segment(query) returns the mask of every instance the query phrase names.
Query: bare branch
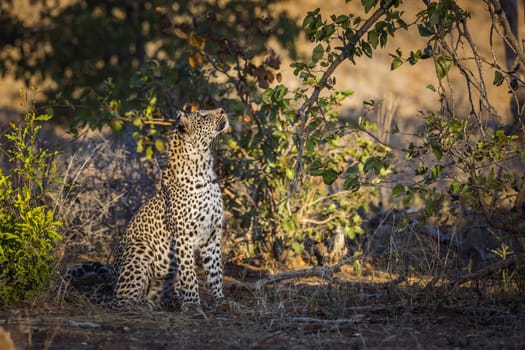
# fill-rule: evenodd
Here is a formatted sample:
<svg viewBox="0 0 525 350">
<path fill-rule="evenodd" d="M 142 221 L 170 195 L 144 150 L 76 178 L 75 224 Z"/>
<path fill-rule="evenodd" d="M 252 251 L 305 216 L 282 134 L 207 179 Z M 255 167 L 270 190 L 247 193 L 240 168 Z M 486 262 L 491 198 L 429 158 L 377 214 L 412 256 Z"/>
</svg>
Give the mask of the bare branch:
<svg viewBox="0 0 525 350">
<path fill-rule="evenodd" d="M 236 280 L 226 279 L 225 281 L 225 285 L 238 288 L 242 288 L 250 290 L 259 290 L 266 285 L 283 281 L 289 279 L 295 279 L 311 277 L 319 277 L 336 284 L 342 284 L 340 280 L 334 277 L 333 274 L 339 270 L 344 265 L 360 259 L 364 259 L 364 256 L 356 256 L 352 257 L 348 257 L 341 260 L 332 266 L 326 267 L 315 267 L 307 269 L 288 271 L 273 275 L 259 280 L 255 282 L 241 282 Z"/>
<path fill-rule="evenodd" d="M 292 279 L 310 277 L 319 277 L 331 281 L 333 278 L 333 273 L 338 271 L 340 267 L 351 262 L 355 261 L 359 259 L 363 259 L 363 256 L 357 256 L 353 257 L 348 257 L 340 261 L 336 264 L 332 266 L 328 267 L 314 267 L 314 268 L 289 271 L 274 275 L 268 277 L 257 281 L 255 286 L 257 290 L 268 284 L 279 282 L 288 279 Z"/>
<path fill-rule="evenodd" d="M 522 66 L 525 66 L 525 54 L 521 45 L 516 37 L 513 32 L 509 22 L 506 16 L 504 11 L 501 6 L 500 0 L 487 0 L 489 7 L 489 11 L 491 15 L 493 21 L 499 23 L 503 30 L 502 37 L 510 47 L 516 54 L 517 58 L 520 62 Z"/>
<path fill-rule="evenodd" d="M 175 122 L 169 120 L 157 118 L 154 118 L 150 120 L 143 120 L 143 123 L 147 125 L 170 126 L 176 125 L 175 124 Z M 120 120 L 124 122 L 132 122 L 132 119 L 130 118 L 126 118 L 122 117 L 117 119 Z"/>
</svg>

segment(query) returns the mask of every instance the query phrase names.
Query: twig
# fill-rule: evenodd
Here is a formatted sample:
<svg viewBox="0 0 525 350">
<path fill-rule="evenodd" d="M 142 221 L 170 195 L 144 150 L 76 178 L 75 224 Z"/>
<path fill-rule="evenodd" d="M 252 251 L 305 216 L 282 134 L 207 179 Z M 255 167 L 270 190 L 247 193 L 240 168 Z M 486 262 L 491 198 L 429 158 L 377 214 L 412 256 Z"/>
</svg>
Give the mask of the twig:
<svg viewBox="0 0 525 350">
<path fill-rule="evenodd" d="M 293 317 L 290 321 L 297 322 L 313 323 L 326 324 L 332 325 L 335 324 L 335 325 L 342 324 L 351 324 L 363 321 L 363 317 L 359 317 L 346 319 L 321 319 L 309 317 Z"/>
<path fill-rule="evenodd" d="M 476 272 L 468 274 L 462 277 L 455 281 L 452 281 L 449 285 L 452 287 L 457 287 L 462 285 L 472 280 L 477 280 L 504 269 L 508 268 L 513 265 L 518 264 L 525 263 L 525 255 L 514 255 L 507 259 L 490 265 Z"/>
<path fill-rule="evenodd" d="M 323 220 L 318 220 L 307 218 L 302 218 L 298 221 L 301 223 L 306 224 L 320 225 L 323 225 L 333 220 L 334 218 L 333 216 L 329 216 L 329 217 Z"/>
<path fill-rule="evenodd" d="M 173 121 L 157 118 L 154 118 L 150 120 L 144 120 L 143 123 L 147 125 L 151 125 L 168 126 L 172 126 L 176 123 Z M 123 121 L 124 122 L 131 122 L 132 120 L 131 118 L 120 117 L 116 119 Z"/>
</svg>

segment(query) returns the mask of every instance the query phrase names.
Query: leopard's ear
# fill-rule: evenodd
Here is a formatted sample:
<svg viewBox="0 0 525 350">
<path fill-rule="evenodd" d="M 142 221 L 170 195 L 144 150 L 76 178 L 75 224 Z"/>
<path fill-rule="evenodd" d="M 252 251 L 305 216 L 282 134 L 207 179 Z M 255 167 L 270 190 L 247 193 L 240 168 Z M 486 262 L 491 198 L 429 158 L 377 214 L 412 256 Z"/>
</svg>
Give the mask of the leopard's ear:
<svg viewBox="0 0 525 350">
<path fill-rule="evenodd" d="M 172 116 L 173 120 L 174 129 L 177 130 L 180 123 L 180 118 L 186 114 L 181 110 L 177 110 Z"/>
<path fill-rule="evenodd" d="M 186 133 L 187 132 L 187 128 L 186 124 L 182 119 L 184 118 L 179 118 L 179 120 L 177 124 L 176 125 L 176 129 L 177 133 L 182 134 Z"/>
<path fill-rule="evenodd" d="M 192 132 L 192 128 L 191 123 L 187 115 L 186 114 L 181 112 L 178 117 L 177 123 L 175 125 L 175 129 L 178 134 L 184 137 L 190 136 Z"/>
</svg>

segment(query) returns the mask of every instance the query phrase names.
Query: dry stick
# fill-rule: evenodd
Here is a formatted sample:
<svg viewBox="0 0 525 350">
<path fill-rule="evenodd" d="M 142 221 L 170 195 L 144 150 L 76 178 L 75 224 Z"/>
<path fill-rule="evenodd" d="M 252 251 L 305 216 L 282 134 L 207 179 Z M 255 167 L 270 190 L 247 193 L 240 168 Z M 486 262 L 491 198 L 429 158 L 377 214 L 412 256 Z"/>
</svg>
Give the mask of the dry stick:
<svg viewBox="0 0 525 350">
<path fill-rule="evenodd" d="M 153 118 L 155 119 L 147 120 L 143 121 L 144 124 L 149 125 L 169 126 L 172 126 L 176 123 L 173 121 L 157 118 Z M 131 122 L 132 120 L 131 118 L 127 118 L 122 117 L 120 118 L 117 119 L 124 122 Z"/>
<path fill-rule="evenodd" d="M 355 257 L 350 257 L 343 259 L 336 264 L 332 266 L 328 267 L 314 267 L 314 268 L 289 271 L 274 275 L 268 277 L 260 280 L 255 283 L 255 289 L 259 289 L 267 284 L 274 283 L 288 279 L 302 278 L 309 277 L 319 277 L 331 281 L 333 278 L 333 273 L 338 271 L 340 267 L 346 264 L 362 258 L 362 256 L 357 256 Z"/>
<path fill-rule="evenodd" d="M 338 279 L 333 277 L 333 273 L 338 271 L 341 266 L 362 258 L 362 256 L 356 256 L 354 257 L 349 257 L 341 260 L 333 266 L 327 267 L 317 267 L 306 269 L 288 271 L 270 276 L 259 280 L 254 283 L 250 282 L 243 282 L 233 279 L 228 279 L 224 281 L 224 284 L 231 287 L 242 288 L 250 290 L 258 290 L 267 284 L 274 283 L 289 279 L 312 277 L 318 277 L 337 284 L 343 284 Z"/>
<path fill-rule="evenodd" d="M 476 272 L 467 274 L 456 281 L 453 281 L 448 285 L 452 287 L 457 287 L 462 285 L 469 281 L 474 280 L 480 279 L 494 273 L 511 266 L 515 264 L 525 263 L 525 255 L 515 255 L 505 260 L 492 264 L 481 270 Z"/>
<path fill-rule="evenodd" d="M 352 318 L 348 319 L 321 319 L 309 317 L 294 317 L 290 319 L 292 320 L 291 321 L 299 322 L 314 323 L 331 325 L 350 324 L 361 322 L 363 321 L 363 317 Z"/>
<path fill-rule="evenodd" d="M 294 179 L 290 186 L 290 198 L 292 197 L 297 187 L 298 180 L 303 168 L 302 159 L 304 144 L 304 138 L 303 136 L 310 113 L 311 108 L 316 100 L 317 100 L 321 91 L 326 85 L 329 79 L 339 65 L 348 58 L 352 47 L 356 45 L 364 34 L 366 34 L 369 28 L 376 23 L 379 18 L 390 8 L 394 5 L 394 0 L 389 0 L 383 4 L 368 18 L 360 29 L 356 33 L 352 40 L 343 47 L 343 53 L 332 62 L 323 74 L 319 82 L 315 87 L 309 99 L 302 104 L 295 119 L 300 121 L 299 127 L 296 133 L 296 138 L 298 153 Z"/>
</svg>

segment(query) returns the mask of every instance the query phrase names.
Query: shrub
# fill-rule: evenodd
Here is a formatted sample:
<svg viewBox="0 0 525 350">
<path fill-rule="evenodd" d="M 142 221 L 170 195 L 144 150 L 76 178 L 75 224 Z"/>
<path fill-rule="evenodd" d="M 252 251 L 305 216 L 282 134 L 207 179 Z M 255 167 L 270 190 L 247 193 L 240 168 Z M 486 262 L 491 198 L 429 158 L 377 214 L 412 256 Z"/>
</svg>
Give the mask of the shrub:
<svg viewBox="0 0 525 350">
<path fill-rule="evenodd" d="M 12 170 L 7 174 L 0 168 L 0 304 L 13 304 L 35 295 L 44 290 L 55 275 L 55 268 L 54 243 L 61 238 L 57 230 L 61 223 L 55 220 L 53 211 L 45 205 L 45 200 L 46 187 L 52 175 L 53 170 L 50 165 L 55 154 L 39 147 L 36 136 L 41 127 L 38 122 L 50 120 L 51 116 L 47 115 L 37 115 L 33 112 L 25 115 L 24 124 L 19 126 L 11 122 L 11 130 L 4 137 L 8 142 L 1 145 L 0 149 L 6 153 L 8 159 L 13 165 Z"/>
</svg>

